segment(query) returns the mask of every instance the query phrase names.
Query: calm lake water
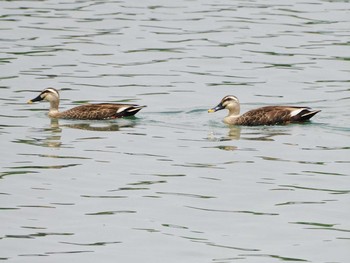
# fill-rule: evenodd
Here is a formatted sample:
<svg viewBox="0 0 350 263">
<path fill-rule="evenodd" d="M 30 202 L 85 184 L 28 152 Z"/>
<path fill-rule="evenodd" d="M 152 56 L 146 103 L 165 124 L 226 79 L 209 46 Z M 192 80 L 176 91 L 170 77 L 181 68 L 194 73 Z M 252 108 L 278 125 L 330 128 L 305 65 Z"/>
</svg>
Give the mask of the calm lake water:
<svg viewBox="0 0 350 263">
<path fill-rule="evenodd" d="M 1 159 L 0 184 L 0 260 L 10 262 L 182 262 L 201 263 L 256 262 L 260 263 L 281 262 L 348 263 L 350 258 L 350 126 L 349 1 L 318 0 L 302 1 L 154 1 L 0 1 L 0 85 L 1 93 L 0 136 Z M 207 109 L 214 106 L 227 94 L 236 95 L 241 101 L 243 112 L 256 107 L 278 104 L 305 105 L 322 111 L 307 124 L 269 127 L 230 127 L 222 123 L 225 112 L 207 114 Z M 48 104 L 43 102 L 31 105 L 25 104 L 47 86 L 61 90 L 61 108 L 65 109 L 87 102 L 124 102 L 148 105 L 135 118 L 110 121 L 90 121 L 50 120 L 47 116 Z"/>
</svg>

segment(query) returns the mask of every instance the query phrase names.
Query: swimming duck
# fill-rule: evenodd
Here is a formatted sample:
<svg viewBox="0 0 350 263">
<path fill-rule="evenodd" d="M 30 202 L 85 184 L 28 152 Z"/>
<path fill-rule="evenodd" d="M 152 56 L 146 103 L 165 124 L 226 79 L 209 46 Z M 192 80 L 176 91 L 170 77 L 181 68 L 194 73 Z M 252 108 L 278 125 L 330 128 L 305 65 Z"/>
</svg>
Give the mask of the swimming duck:
<svg viewBox="0 0 350 263">
<path fill-rule="evenodd" d="M 228 124 L 249 126 L 266 125 L 275 125 L 293 123 L 303 122 L 307 121 L 321 110 L 312 110 L 308 107 L 288 106 L 268 106 L 255 109 L 249 111 L 241 115 L 240 114 L 240 104 L 238 98 L 232 95 L 227 95 L 229 96 L 225 96 L 217 106 L 213 108 L 208 110 L 208 112 L 215 112 L 219 110 L 226 109 L 229 111 L 228 115 L 223 119 L 224 123 Z"/>
<path fill-rule="evenodd" d="M 59 105 L 59 93 L 56 89 L 52 88 L 47 88 L 42 91 L 37 97 L 33 99 L 28 101 L 29 104 L 39 101 L 45 100 L 50 102 L 50 108 L 48 116 L 52 118 L 74 119 L 93 120 L 99 120 L 114 119 L 123 117 L 134 116 L 138 111 L 147 106 L 142 106 L 130 104 L 119 104 L 109 103 L 91 104 L 87 104 L 75 107 L 71 109 L 61 112 L 60 113 L 58 109 Z"/>
</svg>

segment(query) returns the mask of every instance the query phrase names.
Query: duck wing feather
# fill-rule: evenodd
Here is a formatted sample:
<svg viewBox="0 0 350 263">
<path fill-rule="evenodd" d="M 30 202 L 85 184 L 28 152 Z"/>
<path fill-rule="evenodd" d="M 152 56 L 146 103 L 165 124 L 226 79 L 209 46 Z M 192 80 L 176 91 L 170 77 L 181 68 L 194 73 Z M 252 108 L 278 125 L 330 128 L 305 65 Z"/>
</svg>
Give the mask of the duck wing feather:
<svg viewBox="0 0 350 263">
<path fill-rule="evenodd" d="M 268 106 L 260 108 L 249 111 L 242 115 L 236 120 L 235 124 L 238 125 L 254 126 L 257 125 L 268 125 L 285 124 L 293 122 L 303 122 L 309 120 L 313 116 L 321 110 L 317 110 L 313 111 L 308 107 L 288 106 Z"/>
<path fill-rule="evenodd" d="M 106 119 L 112 119 L 130 116 L 134 115 L 145 106 L 141 106 L 129 104 L 120 104 L 104 103 L 99 104 L 88 104 L 75 107 L 64 112 L 60 113 L 60 118 L 71 119 L 97 120 Z"/>
</svg>

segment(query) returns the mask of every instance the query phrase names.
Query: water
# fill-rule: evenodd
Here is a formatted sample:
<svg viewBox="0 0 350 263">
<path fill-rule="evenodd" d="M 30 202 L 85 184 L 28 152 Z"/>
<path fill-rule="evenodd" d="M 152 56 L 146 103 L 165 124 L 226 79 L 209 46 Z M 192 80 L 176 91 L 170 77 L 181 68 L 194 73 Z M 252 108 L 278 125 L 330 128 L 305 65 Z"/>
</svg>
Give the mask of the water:
<svg viewBox="0 0 350 263">
<path fill-rule="evenodd" d="M 348 262 L 350 258 L 349 167 L 349 22 L 348 1 L 295 1 L 284 3 L 277 1 L 105 1 L 2 1 L 0 17 L 1 115 L 1 194 L 0 259 L 9 262 L 61 262 L 65 260 L 77 262 L 265 262 Z M 227 93 L 240 97 L 243 111 L 271 104 L 305 105 L 322 110 L 309 124 L 269 127 L 229 127 L 221 122 L 225 112 L 208 114 L 207 109 L 216 105 Z M 46 116 L 48 105 L 44 103 L 29 105 L 24 103 L 49 86 L 61 89 L 61 107 L 66 109 L 85 102 L 125 102 L 149 105 L 134 118 L 111 121 L 87 121 L 51 120 Z"/>
</svg>

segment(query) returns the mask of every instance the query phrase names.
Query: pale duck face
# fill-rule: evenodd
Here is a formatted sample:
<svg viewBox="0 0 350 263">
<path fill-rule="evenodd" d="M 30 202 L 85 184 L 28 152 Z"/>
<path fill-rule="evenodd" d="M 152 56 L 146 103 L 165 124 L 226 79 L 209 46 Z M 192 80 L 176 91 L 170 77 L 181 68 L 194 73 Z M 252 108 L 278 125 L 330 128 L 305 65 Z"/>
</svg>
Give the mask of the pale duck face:
<svg viewBox="0 0 350 263">
<path fill-rule="evenodd" d="M 229 111 L 239 108 L 239 102 L 238 98 L 232 95 L 227 95 L 229 96 L 226 96 L 222 99 L 221 103 L 223 107 L 224 108 L 229 110 Z"/>
<path fill-rule="evenodd" d="M 41 92 L 41 94 L 39 95 L 43 100 L 50 101 L 48 102 L 55 100 L 59 100 L 59 94 L 57 90 L 53 88 L 48 88 Z"/>
<path fill-rule="evenodd" d="M 238 98 L 232 95 L 226 95 L 217 106 L 213 108 L 208 110 L 208 112 L 215 112 L 223 109 L 227 109 L 232 114 L 239 114 L 240 108 L 240 106 Z"/>
<path fill-rule="evenodd" d="M 50 102 L 59 101 L 59 94 L 57 90 L 53 88 L 48 88 L 44 90 L 37 96 L 37 97 L 33 99 L 28 101 L 28 103 L 31 103 L 39 101 L 45 100 Z"/>
</svg>

